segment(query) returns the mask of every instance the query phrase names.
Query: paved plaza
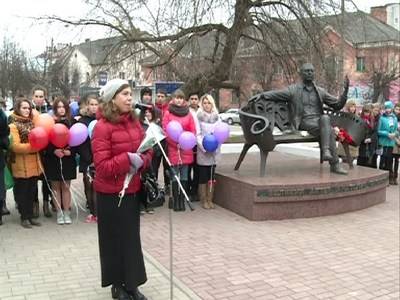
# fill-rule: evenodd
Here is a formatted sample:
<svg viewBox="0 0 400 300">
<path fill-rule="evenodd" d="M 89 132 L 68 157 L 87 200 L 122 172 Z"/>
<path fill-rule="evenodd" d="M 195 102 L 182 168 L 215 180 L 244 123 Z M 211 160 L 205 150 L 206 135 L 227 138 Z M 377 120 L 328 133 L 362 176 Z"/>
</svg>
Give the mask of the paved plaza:
<svg viewBox="0 0 400 300">
<path fill-rule="evenodd" d="M 172 213 L 173 243 L 174 299 L 236 300 L 243 299 L 277 299 L 281 300 L 314 299 L 361 299 L 399 300 L 399 186 L 389 186 L 387 190 L 387 202 L 364 210 L 340 215 L 307 219 L 275 221 L 252 222 L 220 207 L 213 210 L 197 209 L 193 212 Z M 7 200 L 13 215 L 5 217 L 5 224 L 0 227 L 0 300 L 93 299 L 111 299 L 109 288 L 101 289 L 96 225 L 84 223 L 85 213 L 81 211 L 72 225 L 56 226 L 55 217 L 48 219 L 41 217 L 42 227 L 28 230 L 20 226 L 12 195 L 9 190 Z M 149 299 L 158 300 L 170 299 L 170 260 L 169 209 L 157 207 L 155 215 L 143 215 L 141 224 L 142 240 L 149 281 L 140 289 Z M 81 182 L 76 180 L 73 187 L 75 198 L 84 206 Z"/>
</svg>

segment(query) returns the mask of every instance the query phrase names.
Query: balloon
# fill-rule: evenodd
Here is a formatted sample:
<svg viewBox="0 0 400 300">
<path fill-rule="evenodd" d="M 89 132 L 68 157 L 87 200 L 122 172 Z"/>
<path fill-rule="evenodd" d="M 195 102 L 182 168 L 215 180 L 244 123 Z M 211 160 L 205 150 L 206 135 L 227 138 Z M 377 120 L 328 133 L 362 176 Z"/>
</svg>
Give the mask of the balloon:
<svg viewBox="0 0 400 300">
<path fill-rule="evenodd" d="M 207 152 L 213 152 L 218 148 L 219 144 L 218 140 L 216 138 L 213 134 L 206 134 L 203 139 L 202 144 L 204 148 Z"/>
<path fill-rule="evenodd" d="M 68 144 L 71 146 L 77 146 L 81 144 L 87 139 L 88 135 L 88 128 L 82 123 L 75 123 L 69 130 L 69 140 Z"/>
<path fill-rule="evenodd" d="M 39 115 L 39 113 L 36 109 L 32 109 L 32 119 L 34 123 L 36 122 Z"/>
<path fill-rule="evenodd" d="M 48 134 L 51 131 L 55 123 L 53 117 L 48 114 L 44 113 L 45 114 L 40 114 L 33 120 L 34 122 L 35 127 L 43 127 L 46 131 Z"/>
<path fill-rule="evenodd" d="M 41 150 L 45 148 L 48 144 L 49 140 L 48 134 L 44 128 L 42 127 L 38 127 L 34 128 L 30 131 L 28 136 L 29 142 L 32 148 L 36 150 Z"/>
<path fill-rule="evenodd" d="M 50 132 L 49 137 L 50 142 L 55 146 L 59 148 L 63 148 L 68 144 L 69 138 L 69 131 L 67 127 L 63 124 L 57 123 L 59 124 L 55 124 Z"/>
<path fill-rule="evenodd" d="M 94 128 L 97 122 L 97 120 L 94 120 L 90 122 L 88 126 L 88 133 L 90 138 L 92 138 Z"/>
<path fill-rule="evenodd" d="M 196 144 L 196 139 L 195 135 L 191 132 L 187 131 L 184 131 L 179 137 L 179 143 L 180 147 L 184 150 L 189 150 L 193 148 Z"/>
<path fill-rule="evenodd" d="M 179 138 L 183 131 L 183 129 L 181 125 L 178 121 L 172 120 L 167 125 L 166 130 L 168 135 L 174 142 L 178 142 L 179 140 Z"/>
<path fill-rule="evenodd" d="M 220 121 L 216 127 L 215 125 L 214 133 L 213 133 L 215 137 L 220 144 L 224 143 L 229 137 L 229 125 L 225 123 L 221 122 Z"/>
<path fill-rule="evenodd" d="M 72 101 L 69 106 L 70 106 L 71 116 L 74 117 L 78 115 L 79 113 L 79 106 L 78 102 L 74 101 Z"/>
</svg>

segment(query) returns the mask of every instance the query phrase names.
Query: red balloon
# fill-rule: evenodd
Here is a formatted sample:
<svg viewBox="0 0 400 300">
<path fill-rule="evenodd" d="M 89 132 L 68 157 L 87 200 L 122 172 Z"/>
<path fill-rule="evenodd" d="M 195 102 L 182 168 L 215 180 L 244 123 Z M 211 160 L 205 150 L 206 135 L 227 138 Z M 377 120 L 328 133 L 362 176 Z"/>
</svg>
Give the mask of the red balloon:
<svg viewBox="0 0 400 300">
<path fill-rule="evenodd" d="M 63 148 L 68 144 L 69 138 L 69 129 L 63 124 L 59 124 L 59 123 L 54 125 L 50 132 L 49 137 L 50 142 L 55 146 L 59 148 Z"/>
<path fill-rule="evenodd" d="M 44 128 L 42 127 L 36 127 L 31 130 L 28 136 L 29 142 L 32 148 L 36 150 L 41 150 L 45 148 L 48 144 L 49 141 L 48 134 Z"/>
</svg>

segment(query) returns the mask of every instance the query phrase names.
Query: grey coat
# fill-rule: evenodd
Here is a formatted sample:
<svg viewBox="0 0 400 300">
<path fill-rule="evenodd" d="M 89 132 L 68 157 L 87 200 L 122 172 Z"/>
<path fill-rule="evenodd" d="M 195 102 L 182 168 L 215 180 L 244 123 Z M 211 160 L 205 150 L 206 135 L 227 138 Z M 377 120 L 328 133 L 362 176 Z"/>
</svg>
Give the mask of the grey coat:
<svg viewBox="0 0 400 300">
<path fill-rule="evenodd" d="M 208 152 L 206 152 L 202 144 L 203 139 L 205 135 L 214 133 L 214 128 L 219 124 L 220 120 L 219 120 L 214 123 L 210 123 L 199 121 L 199 131 L 197 134 L 197 164 L 203 166 L 207 166 L 216 165 L 220 155 L 220 144 L 218 147 L 216 151 L 212 153 Z"/>
<path fill-rule="evenodd" d="M 298 130 L 302 119 L 304 109 L 303 106 L 302 95 L 302 91 L 304 88 L 304 83 L 297 83 L 299 84 L 290 85 L 285 89 L 281 90 L 264 92 L 258 95 L 251 99 L 251 101 L 256 101 L 259 99 L 280 102 L 287 102 L 289 106 L 290 119 L 295 129 Z M 315 83 L 313 83 L 320 101 L 321 111 L 324 103 L 335 110 L 339 110 L 344 107 L 347 100 L 347 90 L 345 90 L 339 99 L 330 94 L 324 89 L 315 85 Z"/>
</svg>

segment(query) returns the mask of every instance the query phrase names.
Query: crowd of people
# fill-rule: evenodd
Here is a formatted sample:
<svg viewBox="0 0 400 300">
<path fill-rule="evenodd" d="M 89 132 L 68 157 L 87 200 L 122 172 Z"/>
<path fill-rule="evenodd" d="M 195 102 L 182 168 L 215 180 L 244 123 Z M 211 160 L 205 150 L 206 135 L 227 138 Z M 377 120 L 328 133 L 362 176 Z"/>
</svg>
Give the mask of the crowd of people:
<svg viewBox="0 0 400 300">
<path fill-rule="evenodd" d="M 71 181 L 77 179 L 77 169 L 82 175 L 83 184 L 88 212 L 85 222 L 98 224 L 102 287 L 111 286 L 112 297 L 120 299 L 147 299 L 137 288 L 147 280 L 140 241 L 140 213 L 155 213 L 143 180 L 145 174 L 150 174 L 158 182 L 159 170 L 163 165 L 163 184 L 158 183 L 168 196 L 168 207 L 176 211 L 184 211 L 186 207 L 185 193 L 193 201 L 201 201 L 203 209 L 214 208 L 213 199 L 215 172 L 219 147 L 213 151 L 205 149 L 202 142 L 205 135 L 212 133 L 219 119 L 213 96 L 194 93 L 187 96 L 179 89 L 169 96 L 165 90 L 158 90 L 154 104 L 152 92 L 149 88 L 142 89 L 139 109 L 135 109 L 131 88 L 126 80 L 112 79 L 100 91 L 100 95 L 89 95 L 80 100 L 78 112 L 73 110 L 73 103 L 61 96 L 54 97 L 49 103 L 46 88 L 35 85 L 29 97 L 21 96 L 14 99 L 14 107 L 9 113 L 0 108 L 0 182 L 5 183 L 5 173 L 8 169 L 12 176 L 14 198 L 22 227 L 28 229 L 42 225 L 38 220 L 40 213 L 38 186 L 41 190 L 44 217 L 51 218 L 56 212 L 56 224 L 67 225 L 72 223 L 71 212 L 73 197 L 71 190 Z M 38 125 L 38 119 L 45 114 L 51 116 L 53 127 L 60 123 L 68 129 L 78 123 L 84 124 L 90 132 L 81 144 L 60 146 L 52 141 L 50 127 L 49 141 L 44 148 L 38 150 L 31 138 L 31 134 Z M 166 133 L 168 124 L 174 120 L 181 124 L 184 131 L 192 133 L 196 142 L 193 149 L 184 149 Z M 159 126 L 166 137 L 147 151 L 139 152 L 138 148 L 145 138 L 147 130 L 151 123 Z M 6 184 L 0 184 L 0 226 L 4 216 L 10 213 L 6 205 Z M 91 133 L 90 127 L 93 122 L 97 122 Z M 121 196 L 121 187 L 126 188 Z M 129 174 L 132 180 L 126 182 Z"/>
<path fill-rule="evenodd" d="M 23 96 L 15 98 L 13 110 L 7 114 L 0 108 L 0 209 L 0 226 L 4 215 L 9 214 L 6 204 L 5 170 L 7 166 L 12 173 L 14 198 L 20 217 L 21 226 L 28 229 L 42 225 L 39 221 L 39 202 L 38 181 L 42 182 L 41 187 L 44 216 L 50 218 L 56 211 L 56 224 L 67 225 L 72 223 L 70 212 L 72 204 L 71 181 L 77 179 L 77 168 L 82 177 L 88 212 L 85 222 L 98 224 L 100 261 L 103 287 L 111 286 L 112 297 L 120 299 L 147 299 L 137 288 L 147 280 L 140 240 L 140 215 L 145 213 L 154 214 L 154 202 L 149 201 L 149 192 L 143 178 L 152 177 L 168 197 L 167 206 L 175 211 L 185 211 L 187 194 L 192 201 L 199 201 L 204 209 L 214 209 L 213 199 L 216 167 L 220 151 L 220 143 L 211 150 L 204 142 L 207 136 L 212 135 L 219 126 L 218 110 L 212 96 L 208 94 L 191 93 L 186 96 L 181 89 L 169 96 L 165 90 L 157 90 L 154 103 L 151 88 L 142 88 L 139 101 L 133 101 L 131 88 L 127 81 L 120 79 L 112 79 L 100 91 L 100 95 L 88 95 L 79 102 L 79 111 L 73 110 L 73 105 L 62 96 L 58 96 L 48 102 L 46 89 L 36 85 L 28 98 Z M 389 171 L 390 184 L 398 184 L 398 176 L 400 136 L 400 102 L 395 105 L 387 100 L 382 108 L 379 103 L 363 105 L 360 115 L 368 128 L 367 135 L 359 147 L 351 152 L 359 166 L 379 168 Z M 51 140 L 43 149 L 36 149 L 29 136 L 37 124 L 37 118 L 42 114 L 50 114 L 54 125 L 61 124 L 68 129 L 80 122 L 90 130 L 87 137 L 81 144 L 60 146 Z M 184 148 L 167 132 L 170 122 L 178 122 L 183 130 L 195 136 L 195 144 L 190 148 Z M 152 124 L 160 127 L 166 138 L 145 151 L 139 150 Z M 356 102 L 349 100 L 346 105 L 346 112 L 357 114 Z M 163 166 L 163 185 L 159 178 Z M 95 121 L 94 129 L 90 131 L 91 126 Z"/>
<path fill-rule="evenodd" d="M 72 202 L 70 183 L 77 178 L 77 169 L 82 175 L 86 204 L 89 213 L 86 219 L 86 223 L 97 223 L 96 193 L 92 183 L 95 176 L 91 138 L 89 137 L 80 145 L 76 147 L 67 146 L 59 148 L 50 142 L 45 149 L 39 151 L 31 147 L 28 137 L 30 132 L 35 126 L 35 118 L 39 114 L 51 114 L 56 124 L 63 124 L 68 128 L 78 122 L 87 126 L 98 117 L 98 109 L 104 99 L 92 94 L 86 96 L 80 101 L 78 114 L 72 112 L 71 103 L 62 96 L 53 97 L 51 103 L 47 98 L 47 90 L 41 86 L 35 86 L 29 97 L 16 97 L 14 107 L 9 113 L 2 109 L 0 118 L 3 123 L 0 162 L 8 166 L 14 180 L 14 190 L 17 207 L 21 215 L 21 223 L 26 229 L 41 225 L 36 221 L 40 214 L 38 186 L 40 180 L 44 217 L 52 218 L 52 211 L 56 213 L 56 222 L 60 225 L 72 223 L 70 214 Z M 206 185 L 214 182 L 216 159 L 220 150 L 211 153 L 204 149 L 202 142 L 205 135 L 211 133 L 219 120 L 218 113 L 213 96 L 206 94 L 201 97 L 197 92 L 185 96 L 181 90 L 177 90 L 173 95 L 167 95 L 166 90 L 157 90 L 154 104 L 152 100 L 152 90 L 146 87 L 141 90 L 139 103 L 145 104 L 136 115 L 143 129 L 146 130 L 148 126 L 147 122 L 154 123 L 163 128 L 164 133 L 169 122 L 175 120 L 182 124 L 183 130 L 192 132 L 197 138 L 197 144 L 193 149 L 183 150 L 179 148 L 179 144 L 168 137 L 160 143 L 167 154 L 171 164 L 170 168 L 158 145 L 154 146 L 154 156 L 148 171 L 158 180 L 159 168 L 163 167 L 163 187 L 166 195 L 173 194 L 169 198 L 169 207 L 177 211 L 185 210 L 184 198 L 173 174 L 177 174 L 186 192 L 192 201 L 201 201 L 204 208 L 213 208 L 212 198 L 213 188 L 206 188 Z M 154 209 L 146 200 L 146 192 L 144 188 L 140 203 L 141 213 L 154 213 Z M 9 214 L 4 195 L 2 205 L 2 215 Z M 19 197 L 26 194 L 33 195 L 30 197 Z"/>
<path fill-rule="evenodd" d="M 387 101 L 382 105 L 379 103 L 369 104 L 365 104 L 358 114 L 356 102 L 353 100 L 347 100 L 345 107 L 345 111 L 349 113 L 359 115 L 365 123 L 367 127 L 367 133 L 365 138 L 358 148 L 350 146 L 350 153 L 353 160 L 356 160 L 357 165 L 385 170 L 389 171 L 389 184 L 394 185 L 398 185 L 399 164 L 400 152 L 400 103 L 394 105 L 392 101 Z M 345 161 L 346 157 L 343 149 L 339 143 L 338 155 Z"/>
</svg>

